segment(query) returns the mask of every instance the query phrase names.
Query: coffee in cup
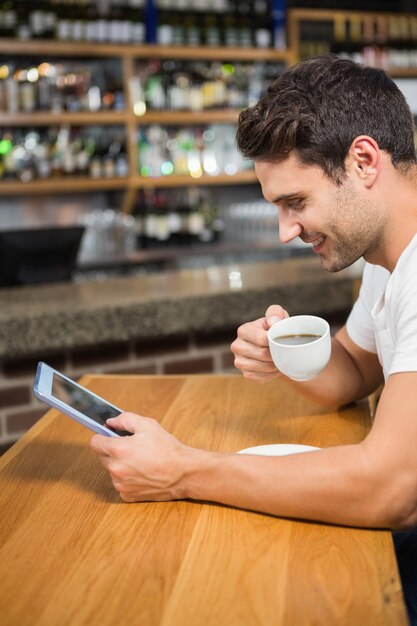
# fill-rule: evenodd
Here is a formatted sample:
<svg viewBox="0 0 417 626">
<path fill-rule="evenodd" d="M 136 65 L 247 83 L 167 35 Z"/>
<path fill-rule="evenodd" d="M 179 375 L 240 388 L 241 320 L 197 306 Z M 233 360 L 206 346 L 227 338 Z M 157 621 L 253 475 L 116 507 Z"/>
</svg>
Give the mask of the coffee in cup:
<svg viewBox="0 0 417 626">
<path fill-rule="evenodd" d="M 328 322 L 320 317 L 308 315 L 301 315 L 286 318 L 275 323 L 268 331 L 268 340 L 271 356 L 276 366 L 283 374 L 296 381 L 305 381 L 313 379 L 322 371 L 329 361 L 331 352 L 331 343 L 330 328 Z"/>
</svg>

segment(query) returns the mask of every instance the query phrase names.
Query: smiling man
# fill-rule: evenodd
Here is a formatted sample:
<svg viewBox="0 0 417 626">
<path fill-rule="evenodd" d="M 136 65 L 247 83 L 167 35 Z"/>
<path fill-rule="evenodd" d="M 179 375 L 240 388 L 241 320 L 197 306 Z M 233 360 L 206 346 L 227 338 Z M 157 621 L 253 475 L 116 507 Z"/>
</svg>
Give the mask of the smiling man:
<svg viewBox="0 0 417 626">
<path fill-rule="evenodd" d="M 332 340 L 332 356 L 326 369 L 311 382 L 291 383 L 308 396 L 329 405 L 340 405 L 361 399 L 385 382 L 371 432 L 361 444 L 330 448 L 294 456 L 271 458 L 257 456 L 227 455 L 192 449 L 177 441 L 151 419 L 126 413 L 110 421 L 110 426 L 135 433 L 131 438 L 109 439 L 95 435 L 91 444 L 109 471 L 116 489 L 126 501 L 182 499 L 210 500 L 278 515 L 367 527 L 380 527 L 410 531 L 396 536 L 400 565 L 411 618 L 416 624 L 417 586 L 414 572 L 417 562 L 416 534 L 412 531 L 417 525 L 417 247 L 417 170 L 412 116 L 402 94 L 384 72 L 330 56 L 310 59 L 287 71 L 270 86 L 258 104 L 240 113 L 237 140 L 241 152 L 253 160 L 265 198 L 278 206 L 280 239 L 285 243 L 297 237 L 311 244 L 326 271 L 338 271 L 363 257 L 366 263 L 361 291 L 346 324 Z M 276 320 L 289 314 L 279 304 L 271 306 L 263 317 L 241 326 L 232 347 L 236 365 L 247 378 L 266 383 L 281 375 L 273 363 L 268 349 L 267 330 Z"/>
<path fill-rule="evenodd" d="M 404 526 L 414 527 L 413 531 L 394 536 L 411 624 L 417 624 L 417 518 L 417 471 L 407 439 L 417 435 L 417 226 L 417 175 L 413 119 L 402 94 L 384 72 L 330 56 L 308 60 L 286 73 L 269 88 L 258 104 L 242 113 L 239 121 L 238 144 L 244 155 L 253 159 L 265 198 L 278 207 L 280 241 L 287 243 L 298 237 L 311 245 L 326 271 L 339 271 L 363 257 L 366 262 L 361 293 L 345 325 L 333 339 L 332 358 L 326 370 L 310 383 L 292 383 L 302 392 L 324 403 L 341 404 L 360 399 L 385 382 L 372 431 L 361 447 L 371 464 L 385 464 L 394 438 L 397 449 L 385 466 L 386 478 L 381 488 L 393 503 L 402 491 L 394 486 L 398 478 L 408 494 L 410 519 Z M 270 306 L 263 318 L 242 326 L 232 347 L 236 364 L 247 378 L 267 382 L 279 375 L 270 357 L 266 335 L 269 326 L 288 314 L 280 305 Z M 369 516 L 376 501 L 372 500 L 368 504 Z M 393 519 L 388 525 L 395 529 L 399 525 Z M 341 455 L 337 461 L 341 468 L 343 463 Z"/>
</svg>

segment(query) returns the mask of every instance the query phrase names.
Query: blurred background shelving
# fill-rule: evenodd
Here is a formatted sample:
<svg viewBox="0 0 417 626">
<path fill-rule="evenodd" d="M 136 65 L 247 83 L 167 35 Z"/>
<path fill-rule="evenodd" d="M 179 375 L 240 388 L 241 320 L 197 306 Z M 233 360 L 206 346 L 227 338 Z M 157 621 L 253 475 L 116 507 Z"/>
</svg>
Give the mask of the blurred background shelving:
<svg viewBox="0 0 417 626">
<path fill-rule="evenodd" d="M 136 263 L 155 268 L 155 248 L 161 248 L 161 257 L 205 256 L 196 252 L 198 245 L 211 245 L 220 255 L 237 254 L 233 218 L 258 212 L 259 221 L 276 232 L 277 225 L 267 213 L 252 165 L 240 157 L 233 142 L 239 111 L 256 102 L 270 81 L 300 58 L 328 51 L 386 69 L 396 79 L 417 115 L 417 9 L 412 2 L 340 2 L 302 3 L 271 0 L 196 0 L 189 2 L 130 0 L 36 0 L 0 1 L 0 229 L 84 225 L 87 242 L 107 229 L 107 239 L 115 244 L 102 247 L 95 260 L 91 251 L 87 261 L 101 267 L 130 265 L 120 259 L 135 252 Z M 239 245 L 250 254 L 271 254 L 277 240 L 260 238 L 253 224 Z M 86 264 L 86 245 L 79 259 L 79 268 Z M 305 254 L 304 248 L 292 252 Z"/>
</svg>

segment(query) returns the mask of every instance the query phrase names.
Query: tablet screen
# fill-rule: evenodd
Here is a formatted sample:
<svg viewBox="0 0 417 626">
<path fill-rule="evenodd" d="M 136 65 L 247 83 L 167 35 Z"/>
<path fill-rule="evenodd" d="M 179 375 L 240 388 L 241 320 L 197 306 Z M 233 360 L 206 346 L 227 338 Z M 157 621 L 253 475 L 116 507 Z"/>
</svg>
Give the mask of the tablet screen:
<svg viewBox="0 0 417 626">
<path fill-rule="evenodd" d="M 120 415 L 120 412 L 100 399 L 92 395 L 87 391 L 54 373 L 52 384 L 52 393 L 56 398 L 97 422 L 110 428 L 106 423 L 106 419 Z"/>
</svg>

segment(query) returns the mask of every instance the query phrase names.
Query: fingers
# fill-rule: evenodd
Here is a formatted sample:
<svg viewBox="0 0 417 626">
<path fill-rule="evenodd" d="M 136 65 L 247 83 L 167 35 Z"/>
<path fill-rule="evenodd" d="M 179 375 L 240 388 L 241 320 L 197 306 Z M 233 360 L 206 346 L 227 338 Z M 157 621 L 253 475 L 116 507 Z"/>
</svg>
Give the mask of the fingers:
<svg viewBox="0 0 417 626">
<path fill-rule="evenodd" d="M 106 436 L 95 434 L 90 441 L 90 448 L 96 453 L 102 456 L 110 457 L 112 450 L 112 443 L 110 438 Z"/>
<path fill-rule="evenodd" d="M 265 318 L 261 318 L 259 319 L 242 325 L 238 328 L 237 335 L 237 340 L 249 343 L 259 347 L 263 347 L 267 348 L 268 346 L 267 332 L 268 328 Z"/>
<path fill-rule="evenodd" d="M 232 350 L 235 356 L 234 363 L 235 367 L 243 371 L 251 371 L 261 373 L 271 373 L 276 371 L 276 367 L 273 362 L 268 348 L 261 348 L 245 342 L 240 342 L 237 340 L 233 346 L 232 344 Z"/>
<path fill-rule="evenodd" d="M 106 422 L 108 425 L 117 430 L 124 430 L 130 432 L 134 434 L 140 430 L 143 426 L 144 420 L 150 419 L 131 412 L 123 412 L 118 416 L 114 418 L 109 418 Z"/>
<path fill-rule="evenodd" d="M 271 305 L 267 310 L 265 314 L 266 322 L 269 329 L 273 324 L 283 319 L 289 317 L 289 313 L 280 305 Z"/>
<path fill-rule="evenodd" d="M 256 380 L 262 382 L 266 382 L 272 378 L 277 376 L 278 372 L 276 367 L 272 360 L 268 347 L 256 345 L 238 336 L 235 342 L 231 345 L 231 349 L 235 356 L 234 365 L 242 372 L 245 377 L 251 380 Z M 260 340 L 264 343 L 262 336 Z M 266 336 L 266 331 L 262 331 Z"/>
<path fill-rule="evenodd" d="M 247 371 L 265 374 L 276 372 L 277 370 L 275 365 L 271 359 L 267 360 L 260 360 L 254 359 L 251 355 L 245 356 L 240 354 L 235 356 L 235 366 L 239 369 Z"/>
<path fill-rule="evenodd" d="M 266 362 L 257 361 L 250 358 L 235 356 L 235 366 L 242 371 L 245 378 L 260 382 L 267 382 L 280 375 L 281 375 L 272 361 Z"/>
<path fill-rule="evenodd" d="M 96 434 L 98 435 L 93 436 L 90 442 L 90 448 L 96 453 L 102 457 L 107 457 L 109 458 L 118 456 L 120 452 L 123 453 L 123 438 L 114 438 Z M 109 418 L 106 422 L 110 427 L 119 430 L 125 430 L 133 434 L 139 432 L 144 421 L 150 420 L 148 418 L 131 413 L 125 412 L 114 418 Z"/>
<path fill-rule="evenodd" d="M 272 360 L 268 345 L 268 330 L 274 323 L 289 316 L 288 312 L 279 305 L 272 305 L 267 309 L 265 317 L 243 325 L 239 327 L 237 334 L 237 338 L 231 345 L 231 349 L 235 356 L 234 366 L 240 369 L 246 378 L 263 382 L 267 382 L 280 374 Z"/>
</svg>

